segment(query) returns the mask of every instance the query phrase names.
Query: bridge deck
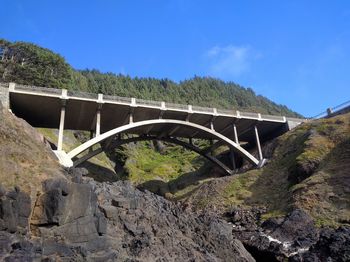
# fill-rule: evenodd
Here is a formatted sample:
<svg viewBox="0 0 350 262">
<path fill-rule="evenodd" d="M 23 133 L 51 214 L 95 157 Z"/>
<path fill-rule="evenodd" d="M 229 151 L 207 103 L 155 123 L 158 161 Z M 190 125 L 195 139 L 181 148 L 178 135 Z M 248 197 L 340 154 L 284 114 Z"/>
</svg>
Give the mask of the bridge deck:
<svg viewBox="0 0 350 262">
<path fill-rule="evenodd" d="M 12 110 L 16 115 L 25 119 L 32 125 L 36 127 L 58 128 L 60 121 L 60 114 L 63 100 L 66 100 L 66 106 L 65 129 L 76 130 L 84 130 L 89 131 L 94 129 L 96 125 L 96 112 L 100 106 L 101 116 L 101 133 L 126 124 L 129 120 L 129 113 L 133 111 L 133 122 L 162 118 L 166 119 L 185 120 L 189 118 L 189 121 L 204 126 L 209 127 L 212 120 L 215 130 L 233 140 L 234 136 L 232 124 L 236 124 L 239 140 L 249 142 L 254 139 L 252 126 L 258 125 L 260 139 L 263 141 L 270 138 L 272 134 L 278 135 L 285 128 L 288 121 L 300 123 L 305 119 L 291 118 L 287 117 L 235 111 L 176 104 L 115 96 L 101 95 L 79 92 L 69 92 L 66 94 L 59 89 L 43 88 L 17 85 L 13 88 L 10 88 L 10 105 Z M 166 135 L 170 135 L 175 137 L 212 138 L 207 134 L 200 132 L 195 132 L 191 129 L 169 127 L 165 124 L 152 127 L 142 127 L 132 130 L 133 134 Z"/>
</svg>

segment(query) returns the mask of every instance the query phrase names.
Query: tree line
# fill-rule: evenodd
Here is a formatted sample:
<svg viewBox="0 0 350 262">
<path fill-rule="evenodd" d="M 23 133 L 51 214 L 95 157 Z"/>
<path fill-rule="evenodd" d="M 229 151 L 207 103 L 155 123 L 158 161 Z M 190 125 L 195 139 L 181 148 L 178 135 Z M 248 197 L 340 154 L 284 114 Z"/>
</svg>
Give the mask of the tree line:
<svg viewBox="0 0 350 262">
<path fill-rule="evenodd" d="M 61 55 L 55 53 L 48 49 L 30 43 L 22 42 L 11 42 L 0 38 L 0 82 L 15 82 L 20 84 L 49 87 L 54 88 L 65 88 L 69 90 L 77 90 L 89 92 L 154 100 L 176 103 L 189 104 L 201 106 L 250 111 L 270 114 L 300 117 L 300 115 L 283 105 L 277 104 L 265 97 L 260 95 L 256 95 L 252 89 L 243 87 L 233 82 L 225 82 L 216 78 L 195 76 L 187 80 L 176 82 L 166 78 L 162 79 L 147 77 L 131 77 L 127 75 L 108 73 L 103 73 L 97 70 L 76 70 L 71 67 Z"/>
</svg>

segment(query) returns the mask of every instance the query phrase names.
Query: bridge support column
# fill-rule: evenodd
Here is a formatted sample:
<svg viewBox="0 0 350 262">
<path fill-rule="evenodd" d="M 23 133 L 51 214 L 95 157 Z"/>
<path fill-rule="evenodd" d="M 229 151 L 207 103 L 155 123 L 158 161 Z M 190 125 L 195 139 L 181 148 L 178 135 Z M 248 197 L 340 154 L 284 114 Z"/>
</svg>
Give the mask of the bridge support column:
<svg viewBox="0 0 350 262">
<path fill-rule="evenodd" d="M 129 124 L 132 124 L 134 122 L 133 113 L 133 108 L 132 108 L 129 113 Z"/>
<path fill-rule="evenodd" d="M 233 124 L 234 134 L 234 142 L 238 144 L 239 146 L 239 141 L 238 136 L 236 124 Z"/>
<path fill-rule="evenodd" d="M 62 100 L 62 104 L 60 116 L 60 120 L 58 136 L 57 150 L 60 151 L 62 151 L 63 147 L 63 138 L 64 134 L 65 116 L 66 104 L 66 100 Z"/>
<path fill-rule="evenodd" d="M 98 94 L 98 106 L 96 114 L 96 122 L 95 135 L 98 136 L 100 135 L 101 119 L 101 111 L 103 103 L 103 94 Z"/>
<path fill-rule="evenodd" d="M 214 154 L 214 150 L 213 147 L 214 143 L 213 139 L 211 139 L 209 140 L 210 144 L 210 153 L 209 151 L 210 155 L 212 155 Z"/>
<path fill-rule="evenodd" d="M 233 171 L 236 171 L 236 167 L 235 156 L 233 149 L 231 147 L 230 152 L 230 159 L 231 157 Z"/>
<path fill-rule="evenodd" d="M 254 129 L 255 135 L 257 148 L 258 150 L 259 160 L 262 161 L 263 159 L 262 150 L 261 148 L 259 136 L 257 127 L 255 124 Z"/>
<path fill-rule="evenodd" d="M 101 110 L 99 107 L 96 113 L 96 133 L 95 131 L 96 136 L 99 136 L 100 134 L 100 130 L 101 114 Z"/>
</svg>

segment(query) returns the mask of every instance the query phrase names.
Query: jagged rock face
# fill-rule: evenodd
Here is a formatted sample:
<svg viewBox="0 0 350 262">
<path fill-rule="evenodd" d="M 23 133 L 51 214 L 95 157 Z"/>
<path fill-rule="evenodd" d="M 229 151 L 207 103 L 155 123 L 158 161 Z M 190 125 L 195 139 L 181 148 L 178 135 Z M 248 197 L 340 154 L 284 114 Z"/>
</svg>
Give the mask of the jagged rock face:
<svg viewBox="0 0 350 262">
<path fill-rule="evenodd" d="M 325 261 L 350 261 L 350 226 L 342 226 L 335 230 L 328 228 L 321 230 L 319 239 L 309 250 L 308 252 L 302 253 L 292 257 L 291 261 Z"/>
<path fill-rule="evenodd" d="M 125 244 L 125 250 L 127 255 L 131 256 L 138 256 L 143 258 L 147 261 L 155 261 L 161 258 L 167 261 L 171 261 L 176 253 L 178 261 L 250 261 L 252 260 L 239 241 L 233 239 L 231 231 L 231 226 L 227 223 L 215 217 L 203 215 L 196 217 L 187 212 L 182 210 L 181 206 L 170 202 L 149 192 L 142 192 L 133 188 L 128 182 L 118 182 L 111 184 L 104 184 L 98 185 L 96 191 L 101 204 L 101 208 L 109 221 L 108 226 L 113 237 L 118 237 L 122 237 L 121 241 Z M 120 232 L 125 232 L 121 236 Z"/>
<path fill-rule="evenodd" d="M 0 259 L 7 261 L 20 260 L 30 261 L 39 259 L 86 261 L 221 261 L 254 261 L 250 254 L 246 251 L 241 242 L 233 238 L 231 225 L 215 216 L 200 214 L 196 215 L 185 210 L 179 205 L 166 200 L 149 192 L 142 192 L 134 188 L 130 183 L 121 181 L 114 183 L 98 183 L 91 179 L 82 177 L 74 171 L 71 179 L 50 179 L 43 182 L 42 193 L 34 200 L 18 189 L 8 192 L 1 190 L 0 213 Z M 35 201 L 33 210 L 31 210 L 31 201 Z"/>
<path fill-rule="evenodd" d="M 0 230 L 5 230 L 11 233 L 19 232 L 23 233 L 27 233 L 28 223 L 28 218 L 31 212 L 31 200 L 28 194 L 21 192 L 17 186 L 13 191 L 6 192 L 5 189 L 0 186 Z"/>
<path fill-rule="evenodd" d="M 262 210 L 257 208 L 247 209 L 243 209 L 235 208 L 225 214 L 225 218 L 233 223 L 233 233 L 234 237 L 241 240 L 249 252 L 259 261 L 291 261 L 295 262 L 312 261 L 350 261 L 350 226 L 344 226 L 337 229 L 327 228 L 320 229 L 316 228 L 312 219 L 306 212 L 300 209 L 295 209 L 286 216 L 278 218 L 271 218 L 265 221 L 260 225 L 260 217 Z"/>
</svg>

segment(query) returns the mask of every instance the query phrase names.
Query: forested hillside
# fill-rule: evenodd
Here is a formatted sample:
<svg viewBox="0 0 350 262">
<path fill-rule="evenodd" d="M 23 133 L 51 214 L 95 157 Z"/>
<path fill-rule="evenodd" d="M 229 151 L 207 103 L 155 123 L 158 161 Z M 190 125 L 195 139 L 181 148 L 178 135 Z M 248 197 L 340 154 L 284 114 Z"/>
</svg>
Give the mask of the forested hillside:
<svg viewBox="0 0 350 262">
<path fill-rule="evenodd" d="M 51 87 L 56 88 L 76 89 L 84 91 L 147 99 L 158 100 L 169 102 L 190 104 L 204 106 L 251 111 L 278 115 L 297 116 L 301 116 L 292 111 L 285 106 L 276 104 L 265 97 L 255 94 L 251 88 L 244 88 L 232 82 L 226 82 L 210 77 L 197 77 L 177 83 L 168 79 L 144 78 L 133 78 L 124 75 L 111 73 L 102 73 L 97 70 L 75 70 L 67 63 L 63 57 L 49 50 L 30 43 L 20 42 L 16 42 L 12 43 L 8 41 L 0 39 L 0 56 L 1 60 L 0 67 L 0 81 L 5 82 L 15 82 L 21 84 Z"/>
</svg>

